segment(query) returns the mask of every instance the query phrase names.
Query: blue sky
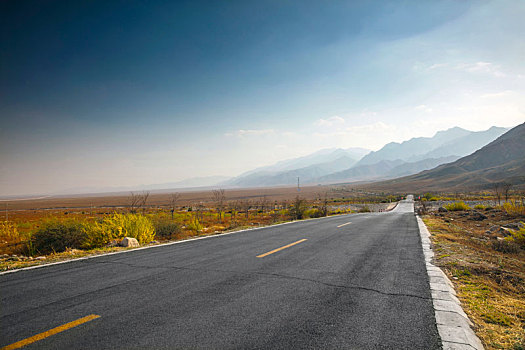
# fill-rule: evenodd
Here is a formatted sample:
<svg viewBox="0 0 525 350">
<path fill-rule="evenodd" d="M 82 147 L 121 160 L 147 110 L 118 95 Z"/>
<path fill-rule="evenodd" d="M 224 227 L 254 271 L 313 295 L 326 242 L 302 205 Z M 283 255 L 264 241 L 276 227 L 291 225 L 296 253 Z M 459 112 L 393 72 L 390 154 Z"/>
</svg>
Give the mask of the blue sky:
<svg viewBox="0 0 525 350">
<path fill-rule="evenodd" d="M 0 3 L 0 195 L 43 193 L 84 186 L 103 187 L 171 182 L 195 176 L 234 175 L 261 165 L 331 147 L 366 147 L 374 150 L 391 141 L 401 141 L 418 136 L 432 136 L 436 131 L 456 126 L 481 131 L 493 125 L 514 126 L 525 121 L 525 2 L 521 1 L 242 1 L 205 2 L 195 1 L 95 1 L 91 2 L 6 0 Z"/>
</svg>

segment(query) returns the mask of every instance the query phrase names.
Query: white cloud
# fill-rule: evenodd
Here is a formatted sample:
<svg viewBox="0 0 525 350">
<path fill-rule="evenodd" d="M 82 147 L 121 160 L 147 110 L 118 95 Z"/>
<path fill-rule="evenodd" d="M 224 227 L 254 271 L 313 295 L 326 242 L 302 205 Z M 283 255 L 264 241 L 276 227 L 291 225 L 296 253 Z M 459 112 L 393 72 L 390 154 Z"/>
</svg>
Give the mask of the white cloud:
<svg viewBox="0 0 525 350">
<path fill-rule="evenodd" d="M 499 92 L 482 94 L 480 97 L 486 99 L 499 98 L 509 96 L 515 93 L 513 92 L 515 91 L 508 90 L 507 90 Z"/>
<path fill-rule="evenodd" d="M 501 78 L 502 77 L 506 77 L 506 74 L 501 71 L 501 67 L 490 62 L 479 61 L 475 63 L 465 63 L 457 65 L 455 69 L 465 71 L 471 73 L 483 73 L 491 75 L 495 77 Z"/>
<path fill-rule="evenodd" d="M 338 116 L 333 116 L 326 119 L 322 119 L 322 118 L 317 121 L 316 121 L 314 125 L 321 127 L 331 127 L 336 125 L 340 125 L 345 123 L 345 119 L 342 118 Z"/>
<path fill-rule="evenodd" d="M 440 68 L 446 67 L 449 65 L 446 63 L 436 63 L 431 65 L 426 69 L 431 70 L 432 70 Z"/>
<path fill-rule="evenodd" d="M 419 105 L 413 108 L 416 109 L 414 110 L 430 113 L 434 110 L 433 109 L 426 105 L 422 104 L 423 105 Z"/>
<path fill-rule="evenodd" d="M 240 129 L 238 130 L 230 133 L 226 133 L 225 136 L 230 137 L 234 136 L 238 137 L 255 136 L 262 136 L 273 135 L 277 132 L 273 129 Z"/>
</svg>

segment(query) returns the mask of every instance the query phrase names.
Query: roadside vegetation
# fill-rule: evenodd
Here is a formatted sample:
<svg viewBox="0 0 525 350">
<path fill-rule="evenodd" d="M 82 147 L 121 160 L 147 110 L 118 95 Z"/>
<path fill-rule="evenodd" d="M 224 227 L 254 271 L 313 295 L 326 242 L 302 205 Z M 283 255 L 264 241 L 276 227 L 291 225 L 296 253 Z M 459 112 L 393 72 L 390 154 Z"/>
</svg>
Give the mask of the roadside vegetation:
<svg viewBox="0 0 525 350">
<path fill-rule="evenodd" d="M 503 196 L 496 196 L 480 198 L 485 204 L 469 205 L 462 200 L 437 208 L 426 207 L 426 214 L 423 218 L 429 229 L 434 247 L 436 264 L 444 270 L 454 284 L 465 311 L 475 325 L 475 331 L 487 349 L 506 349 L 521 350 L 525 348 L 525 195 L 517 193 L 513 196 L 503 191 Z M 421 212 L 425 205 L 422 200 L 419 204 Z M 479 197 L 470 202 L 480 201 Z"/>
<path fill-rule="evenodd" d="M 148 192 L 130 193 L 127 206 L 118 208 L 106 208 L 35 210 L 11 211 L 8 220 L 0 221 L 0 271 L 15 268 L 88 255 L 129 249 L 118 245 L 124 237 L 136 238 L 140 245 L 157 244 L 161 242 L 181 240 L 204 235 L 210 235 L 291 221 L 356 212 L 378 211 L 386 209 L 389 203 L 401 199 L 401 196 L 357 192 L 341 188 L 335 188 L 328 192 L 318 194 L 313 198 L 307 199 L 297 195 L 292 199 L 278 202 L 271 200 L 264 196 L 248 199 L 228 199 L 228 193 L 223 190 L 214 190 L 207 201 L 184 201 L 177 192 L 170 195 L 167 203 L 154 203 Z"/>
</svg>

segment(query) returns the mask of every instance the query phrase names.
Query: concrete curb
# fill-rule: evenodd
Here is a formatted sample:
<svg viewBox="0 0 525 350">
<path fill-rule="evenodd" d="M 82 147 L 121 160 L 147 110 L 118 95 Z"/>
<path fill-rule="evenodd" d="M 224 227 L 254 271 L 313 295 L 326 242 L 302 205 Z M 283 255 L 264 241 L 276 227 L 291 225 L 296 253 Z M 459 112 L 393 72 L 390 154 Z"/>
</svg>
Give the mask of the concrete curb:
<svg viewBox="0 0 525 350">
<path fill-rule="evenodd" d="M 484 348 L 481 342 L 472 329 L 473 324 L 463 310 L 454 290 L 453 285 L 443 271 L 432 263 L 434 253 L 431 248 L 430 233 L 421 218 L 417 215 L 417 220 L 420 233 L 422 246 L 425 258 L 427 273 L 429 277 L 430 286 L 438 331 L 442 341 L 443 349 L 448 350 L 461 350 L 465 349 L 476 350 L 483 350 Z"/>
</svg>

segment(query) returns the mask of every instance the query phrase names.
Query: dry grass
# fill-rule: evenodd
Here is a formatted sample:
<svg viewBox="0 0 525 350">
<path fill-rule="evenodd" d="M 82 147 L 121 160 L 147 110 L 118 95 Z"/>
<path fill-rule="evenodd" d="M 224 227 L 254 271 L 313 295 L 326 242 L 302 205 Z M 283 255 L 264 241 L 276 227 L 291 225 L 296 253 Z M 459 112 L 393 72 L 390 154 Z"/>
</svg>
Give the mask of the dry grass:
<svg viewBox="0 0 525 350">
<path fill-rule="evenodd" d="M 525 251 L 522 250 L 515 254 L 502 253 L 493 249 L 492 243 L 495 237 L 487 237 L 486 228 L 496 224 L 501 223 L 502 217 L 496 217 L 482 224 L 469 220 L 454 213 L 446 213 L 443 217 L 427 215 L 424 219 L 431 233 L 436 255 L 436 264 L 442 267 L 454 284 L 464 309 L 475 325 L 475 331 L 485 345 L 487 349 L 525 349 Z"/>
</svg>

